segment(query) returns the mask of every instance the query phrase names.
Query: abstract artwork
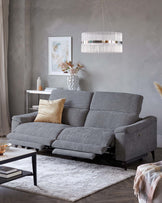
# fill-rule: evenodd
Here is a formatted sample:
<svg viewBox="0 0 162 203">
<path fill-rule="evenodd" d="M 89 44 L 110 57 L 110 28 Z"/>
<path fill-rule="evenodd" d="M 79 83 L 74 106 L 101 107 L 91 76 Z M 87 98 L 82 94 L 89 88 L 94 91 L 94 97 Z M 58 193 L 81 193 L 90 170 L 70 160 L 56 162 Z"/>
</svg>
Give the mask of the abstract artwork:
<svg viewBox="0 0 162 203">
<path fill-rule="evenodd" d="M 48 66 L 49 66 L 48 70 L 48 74 L 51 75 L 65 75 L 65 73 L 63 73 L 61 69 L 60 64 L 66 61 L 71 61 L 71 37 L 49 37 L 48 40 Z"/>
</svg>

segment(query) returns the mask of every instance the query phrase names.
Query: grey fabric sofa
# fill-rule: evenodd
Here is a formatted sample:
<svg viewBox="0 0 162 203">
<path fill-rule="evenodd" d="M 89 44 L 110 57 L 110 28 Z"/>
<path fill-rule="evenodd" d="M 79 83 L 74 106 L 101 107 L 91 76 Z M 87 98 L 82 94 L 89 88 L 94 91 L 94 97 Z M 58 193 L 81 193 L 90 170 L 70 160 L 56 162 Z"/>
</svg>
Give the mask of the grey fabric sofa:
<svg viewBox="0 0 162 203">
<path fill-rule="evenodd" d="M 53 100 L 61 98 L 66 98 L 62 119 L 62 124 L 44 123 L 33 122 L 37 114 L 37 112 L 22 115 L 13 116 L 12 121 L 12 131 L 8 136 L 12 144 L 17 145 L 35 148 L 40 150 L 46 147 L 49 147 L 53 149 L 52 153 L 55 154 L 90 159 L 94 159 L 96 155 L 100 155 L 107 153 L 108 149 L 114 148 L 115 149 L 114 153 L 115 159 L 124 163 L 128 163 L 130 161 L 155 150 L 157 146 L 157 121 L 155 117 L 151 116 L 144 118 L 139 118 L 143 99 L 143 97 L 139 95 L 125 93 L 101 92 L 94 92 L 61 90 L 54 90 L 51 94 L 49 99 Z"/>
</svg>

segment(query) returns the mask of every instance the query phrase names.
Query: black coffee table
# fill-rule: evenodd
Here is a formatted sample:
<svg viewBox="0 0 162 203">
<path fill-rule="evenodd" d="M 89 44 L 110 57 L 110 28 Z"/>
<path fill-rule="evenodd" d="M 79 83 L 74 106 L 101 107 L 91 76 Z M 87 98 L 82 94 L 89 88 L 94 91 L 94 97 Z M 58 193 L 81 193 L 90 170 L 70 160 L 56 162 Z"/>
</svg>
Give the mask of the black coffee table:
<svg viewBox="0 0 162 203">
<path fill-rule="evenodd" d="M 26 158 L 31 157 L 32 159 L 32 164 L 33 172 L 25 171 L 23 169 L 22 174 L 9 178 L 4 178 L 0 177 L 0 184 L 7 183 L 5 182 L 13 181 L 13 180 L 27 176 L 33 176 L 34 185 L 37 186 L 37 172 L 36 155 L 36 151 L 32 150 L 25 149 L 19 148 L 10 147 L 4 154 L 5 155 L 0 156 L 0 165 L 15 161 Z"/>
</svg>

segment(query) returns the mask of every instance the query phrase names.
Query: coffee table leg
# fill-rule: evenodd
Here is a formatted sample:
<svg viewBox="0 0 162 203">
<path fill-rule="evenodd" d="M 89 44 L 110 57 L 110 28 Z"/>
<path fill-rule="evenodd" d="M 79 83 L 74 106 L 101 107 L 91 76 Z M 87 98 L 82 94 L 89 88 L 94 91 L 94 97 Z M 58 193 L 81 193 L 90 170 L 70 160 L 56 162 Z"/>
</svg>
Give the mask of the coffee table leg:
<svg viewBox="0 0 162 203">
<path fill-rule="evenodd" d="M 37 167 L 36 158 L 36 154 L 32 155 L 32 163 L 33 171 L 33 175 L 34 185 L 37 186 Z"/>
</svg>

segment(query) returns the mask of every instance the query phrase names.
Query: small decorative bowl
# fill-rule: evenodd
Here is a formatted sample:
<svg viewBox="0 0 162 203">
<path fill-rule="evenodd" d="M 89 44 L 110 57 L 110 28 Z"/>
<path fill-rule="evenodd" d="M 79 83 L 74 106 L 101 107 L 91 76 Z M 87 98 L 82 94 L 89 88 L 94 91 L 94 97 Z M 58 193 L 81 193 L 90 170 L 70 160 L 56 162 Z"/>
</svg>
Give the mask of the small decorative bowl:
<svg viewBox="0 0 162 203">
<path fill-rule="evenodd" d="M 9 144 L 1 144 L 0 147 L 0 155 L 3 155 L 5 153 L 6 149 L 7 148 L 11 146 L 10 142 Z"/>
</svg>

